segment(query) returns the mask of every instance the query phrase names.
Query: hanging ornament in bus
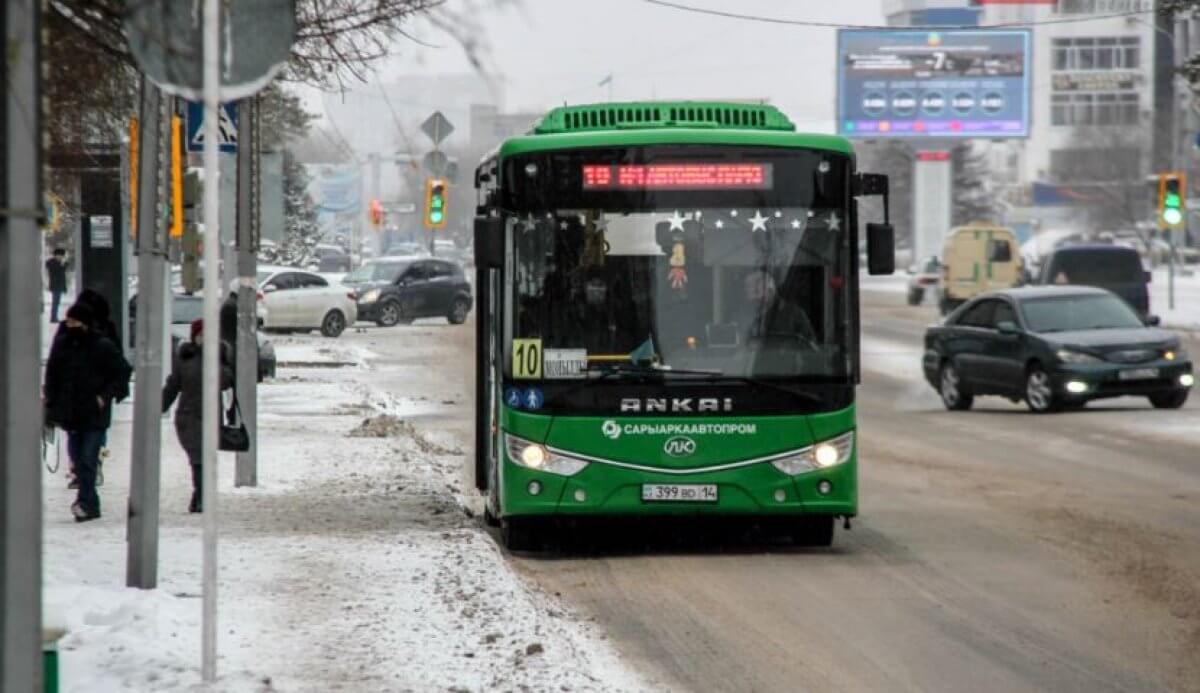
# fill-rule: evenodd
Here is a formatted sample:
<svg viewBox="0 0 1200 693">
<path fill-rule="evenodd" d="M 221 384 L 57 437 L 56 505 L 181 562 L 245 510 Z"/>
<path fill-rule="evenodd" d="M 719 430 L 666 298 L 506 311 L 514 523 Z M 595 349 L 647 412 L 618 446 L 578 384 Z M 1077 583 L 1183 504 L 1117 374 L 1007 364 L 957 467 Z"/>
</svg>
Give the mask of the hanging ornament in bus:
<svg viewBox="0 0 1200 693">
<path fill-rule="evenodd" d="M 678 234 L 674 236 L 672 252 L 669 262 L 668 280 L 673 290 L 683 290 L 686 286 L 688 280 L 686 266 L 685 244 L 682 236 Z"/>
</svg>

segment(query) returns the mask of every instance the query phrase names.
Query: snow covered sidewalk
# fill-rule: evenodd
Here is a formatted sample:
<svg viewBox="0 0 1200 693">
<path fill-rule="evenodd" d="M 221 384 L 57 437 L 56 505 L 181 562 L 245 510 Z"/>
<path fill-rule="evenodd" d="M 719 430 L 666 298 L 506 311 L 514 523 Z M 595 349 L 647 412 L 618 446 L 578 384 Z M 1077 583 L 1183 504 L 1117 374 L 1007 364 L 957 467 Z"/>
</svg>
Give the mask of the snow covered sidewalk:
<svg viewBox="0 0 1200 693">
<path fill-rule="evenodd" d="M 371 388 L 370 363 L 343 368 L 317 365 L 279 370 L 279 379 L 260 388 L 260 488 L 232 489 L 232 459 L 221 455 L 219 683 L 211 688 L 199 684 L 201 517 L 186 513 L 190 485 L 187 466 L 168 419 L 163 419 L 163 478 L 159 589 L 148 591 L 125 589 L 125 506 L 129 483 L 130 411 L 123 404 L 111 434 L 102 495 L 104 518 L 77 526 L 67 510 L 73 496 L 62 475 L 45 475 L 45 600 L 50 616 L 64 621 L 70 632 L 61 643 L 62 691 L 223 691 L 630 690 L 646 688 L 604 641 L 604 636 L 560 603 L 517 578 L 491 539 L 458 503 L 465 444 L 448 433 L 424 426 L 422 417 L 407 418 L 405 401 Z M 341 340 L 333 353 L 323 354 L 330 340 L 297 338 L 294 344 L 280 344 L 280 361 L 294 347 L 297 354 L 337 361 L 370 352 Z"/>
</svg>

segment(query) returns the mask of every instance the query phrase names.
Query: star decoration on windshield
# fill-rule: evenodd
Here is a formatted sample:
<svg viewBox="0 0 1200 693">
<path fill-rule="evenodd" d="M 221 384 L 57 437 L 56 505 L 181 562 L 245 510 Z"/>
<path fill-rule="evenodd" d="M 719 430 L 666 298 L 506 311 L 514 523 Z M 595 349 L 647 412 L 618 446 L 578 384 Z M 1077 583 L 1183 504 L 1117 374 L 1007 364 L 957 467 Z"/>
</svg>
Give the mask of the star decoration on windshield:
<svg viewBox="0 0 1200 693">
<path fill-rule="evenodd" d="M 559 222 L 559 226 L 560 230 L 566 231 L 567 230 L 569 226 L 568 222 L 564 219 Z"/>
<path fill-rule="evenodd" d="M 737 209 L 733 209 L 732 211 L 731 209 L 730 216 L 733 217 L 737 217 L 739 213 Z"/>
<path fill-rule="evenodd" d="M 828 221 L 828 229 L 831 231 L 839 231 L 841 222 L 839 218 L 835 212 L 831 212 Z"/>
<path fill-rule="evenodd" d="M 766 231 L 766 222 L 768 221 L 768 217 L 763 216 L 760 211 L 756 210 L 755 216 L 749 220 L 752 226 L 752 232 Z"/>
<path fill-rule="evenodd" d="M 715 222 L 715 228 L 719 229 L 723 229 L 724 228 L 724 224 L 723 220 L 719 219 Z"/>
<path fill-rule="evenodd" d="M 594 231 L 597 233 L 604 233 L 607 229 L 607 219 L 603 217 L 597 217 L 593 222 Z"/>
<path fill-rule="evenodd" d="M 799 219 L 793 219 L 790 224 L 793 229 L 798 230 L 802 230 L 805 226 L 804 222 Z"/>
<path fill-rule="evenodd" d="M 783 214 L 781 210 L 776 210 L 774 213 L 774 217 L 778 219 L 783 217 Z"/>
<path fill-rule="evenodd" d="M 668 219 L 671 231 L 677 230 L 682 231 L 685 218 L 678 210 L 675 210 L 672 216 Z"/>
</svg>

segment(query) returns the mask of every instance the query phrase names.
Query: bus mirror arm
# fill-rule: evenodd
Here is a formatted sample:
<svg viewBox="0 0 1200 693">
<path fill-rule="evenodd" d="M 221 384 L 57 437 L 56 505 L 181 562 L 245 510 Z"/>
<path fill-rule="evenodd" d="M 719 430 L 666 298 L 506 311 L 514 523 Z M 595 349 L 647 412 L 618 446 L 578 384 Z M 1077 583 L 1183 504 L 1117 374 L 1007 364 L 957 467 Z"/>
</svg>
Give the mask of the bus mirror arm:
<svg viewBox="0 0 1200 693">
<path fill-rule="evenodd" d="M 864 173 L 853 175 L 851 188 L 853 196 L 883 196 L 883 204 L 884 220 L 882 224 L 868 223 L 866 229 L 868 272 L 872 275 L 892 275 L 895 270 L 894 229 L 890 223 L 889 196 L 889 183 L 887 175 Z"/>
<path fill-rule="evenodd" d="M 486 216 L 480 216 L 475 218 L 474 233 L 475 260 L 478 267 L 497 268 L 502 267 L 504 258 L 503 248 L 504 232 L 504 222 L 500 217 Z"/>
</svg>

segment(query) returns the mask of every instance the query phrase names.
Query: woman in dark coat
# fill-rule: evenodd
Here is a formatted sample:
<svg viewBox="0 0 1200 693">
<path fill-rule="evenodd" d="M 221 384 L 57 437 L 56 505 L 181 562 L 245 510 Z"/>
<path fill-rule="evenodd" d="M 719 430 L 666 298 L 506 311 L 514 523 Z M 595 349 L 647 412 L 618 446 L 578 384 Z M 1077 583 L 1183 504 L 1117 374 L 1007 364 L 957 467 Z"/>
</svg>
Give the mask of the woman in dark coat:
<svg viewBox="0 0 1200 693">
<path fill-rule="evenodd" d="M 165 384 L 162 397 L 164 414 L 178 398 L 175 416 L 175 427 L 178 438 L 188 457 L 192 475 L 193 491 L 188 512 L 197 513 L 202 512 L 202 440 L 203 436 L 202 417 L 203 399 L 202 376 L 202 350 L 205 346 L 203 320 L 191 322 L 190 341 L 181 345 L 173 358 L 172 371 Z M 233 386 L 233 377 L 228 349 L 215 337 L 210 343 L 220 348 L 219 363 L 219 389 L 223 391 Z M 217 426 L 219 421 L 211 424 Z"/>
</svg>

